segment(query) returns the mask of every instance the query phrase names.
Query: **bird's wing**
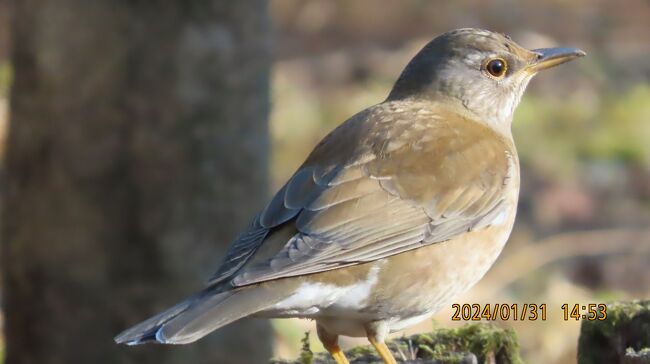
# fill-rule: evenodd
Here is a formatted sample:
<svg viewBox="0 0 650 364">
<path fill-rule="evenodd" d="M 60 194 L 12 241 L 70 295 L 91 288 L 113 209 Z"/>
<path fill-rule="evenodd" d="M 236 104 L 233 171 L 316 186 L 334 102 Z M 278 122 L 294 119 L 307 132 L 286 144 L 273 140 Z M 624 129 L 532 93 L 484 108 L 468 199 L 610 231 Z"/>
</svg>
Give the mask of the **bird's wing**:
<svg viewBox="0 0 650 364">
<path fill-rule="evenodd" d="M 464 232 L 486 226 L 505 212 L 505 192 L 516 167 L 515 149 L 510 142 L 485 126 L 450 112 L 408 112 L 392 109 L 362 113 L 335 130 L 318 145 L 303 165 L 256 218 L 251 228 L 234 243 L 222 267 L 212 282 L 228 279 L 233 286 L 240 286 L 281 278 L 319 272 L 379 259 L 430 244 L 448 240 Z"/>
</svg>

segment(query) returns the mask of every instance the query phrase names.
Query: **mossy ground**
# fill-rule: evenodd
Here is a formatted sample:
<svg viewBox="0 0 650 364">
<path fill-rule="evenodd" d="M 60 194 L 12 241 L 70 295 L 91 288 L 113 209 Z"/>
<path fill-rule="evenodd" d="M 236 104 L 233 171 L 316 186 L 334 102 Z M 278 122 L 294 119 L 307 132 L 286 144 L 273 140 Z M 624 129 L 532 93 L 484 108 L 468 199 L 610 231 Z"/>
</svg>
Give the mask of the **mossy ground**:
<svg viewBox="0 0 650 364">
<path fill-rule="evenodd" d="M 578 363 L 585 364 L 608 362 L 625 362 L 625 358 L 636 356 L 645 356 L 650 348 L 650 300 L 638 300 L 629 302 L 618 302 L 607 304 L 607 318 L 602 321 L 582 321 L 578 352 Z"/>
<path fill-rule="evenodd" d="M 388 344 L 395 357 L 399 359 L 422 363 L 451 364 L 471 362 L 474 356 L 479 363 L 521 363 L 517 337 L 513 330 L 500 328 L 490 324 L 468 324 L 460 328 L 450 329 L 440 328 L 428 333 L 399 338 L 391 341 Z M 309 347 L 308 338 L 305 337 L 299 359 L 294 361 L 273 361 L 274 364 L 317 364 L 332 363 L 333 361 L 327 353 L 312 353 Z M 359 346 L 346 351 L 346 355 L 351 363 L 383 363 L 371 346 Z"/>
</svg>

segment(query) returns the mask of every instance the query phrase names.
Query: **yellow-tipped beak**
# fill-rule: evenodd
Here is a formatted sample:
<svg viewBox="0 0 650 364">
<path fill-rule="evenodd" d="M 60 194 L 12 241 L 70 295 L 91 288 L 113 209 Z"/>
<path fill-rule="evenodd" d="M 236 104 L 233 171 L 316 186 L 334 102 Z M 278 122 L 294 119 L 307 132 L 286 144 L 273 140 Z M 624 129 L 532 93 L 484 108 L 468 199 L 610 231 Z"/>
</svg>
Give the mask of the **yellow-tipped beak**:
<svg viewBox="0 0 650 364">
<path fill-rule="evenodd" d="M 537 58 L 527 67 L 530 72 L 537 72 L 541 70 L 547 69 L 586 55 L 585 51 L 575 48 L 544 48 L 531 51 L 537 54 Z"/>
</svg>

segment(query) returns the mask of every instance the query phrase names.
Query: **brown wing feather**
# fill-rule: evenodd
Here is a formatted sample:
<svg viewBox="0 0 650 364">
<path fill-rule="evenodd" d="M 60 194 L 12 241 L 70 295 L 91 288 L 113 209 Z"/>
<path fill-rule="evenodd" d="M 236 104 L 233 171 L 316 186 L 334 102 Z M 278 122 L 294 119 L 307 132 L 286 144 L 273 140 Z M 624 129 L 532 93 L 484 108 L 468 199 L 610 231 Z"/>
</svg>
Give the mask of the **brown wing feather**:
<svg viewBox="0 0 650 364">
<path fill-rule="evenodd" d="M 286 277 L 323 271 L 379 259 L 425 245 L 447 240 L 465 231 L 484 226 L 501 213 L 505 187 L 517 163 L 513 144 L 487 127 L 449 111 L 427 105 L 421 109 L 401 109 L 399 103 L 385 103 L 370 109 L 354 117 L 335 130 L 318 145 L 303 165 L 261 214 L 260 225 L 269 230 L 269 236 L 260 240 L 257 247 L 243 249 L 256 249 L 268 243 L 274 247 L 257 254 L 238 254 L 245 263 L 229 264 L 240 268 L 235 274 L 221 274 L 219 279 L 231 278 L 231 284 L 237 286 Z M 283 235 L 291 238 L 275 238 L 272 231 L 283 223 Z M 242 245 L 255 245 L 243 241 Z"/>
</svg>

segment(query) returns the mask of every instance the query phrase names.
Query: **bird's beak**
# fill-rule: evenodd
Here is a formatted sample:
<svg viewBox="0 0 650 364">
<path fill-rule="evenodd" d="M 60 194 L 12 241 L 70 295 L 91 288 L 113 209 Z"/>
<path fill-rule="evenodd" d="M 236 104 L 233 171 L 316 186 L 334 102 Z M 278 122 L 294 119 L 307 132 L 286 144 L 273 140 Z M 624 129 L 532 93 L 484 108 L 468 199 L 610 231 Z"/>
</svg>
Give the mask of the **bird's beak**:
<svg viewBox="0 0 650 364">
<path fill-rule="evenodd" d="M 587 54 L 583 51 L 576 48 L 544 48 L 540 49 L 535 49 L 531 51 L 537 55 L 537 58 L 527 67 L 530 72 L 533 73 L 559 65 L 579 57 L 583 57 Z"/>
</svg>

